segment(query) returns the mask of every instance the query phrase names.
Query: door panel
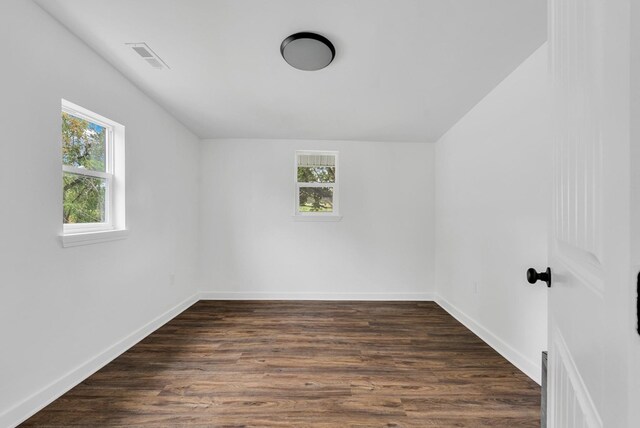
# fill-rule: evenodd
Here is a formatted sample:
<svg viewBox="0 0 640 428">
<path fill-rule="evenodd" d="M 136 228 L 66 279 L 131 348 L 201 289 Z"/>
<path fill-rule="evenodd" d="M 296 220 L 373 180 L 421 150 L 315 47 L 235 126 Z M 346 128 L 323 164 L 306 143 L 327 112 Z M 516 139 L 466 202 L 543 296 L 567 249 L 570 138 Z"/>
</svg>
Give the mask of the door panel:
<svg viewBox="0 0 640 428">
<path fill-rule="evenodd" d="M 627 398 L 628 358 L 625 331 L 630 328 L 625 295 L 630 260 L 629 191 L 629 101 L 628 88 L 629 65 L 628 0 L 549 0 L 549 29 L 550 65 L 555 108 L 553 210 L 550 232 L 550 264 L 554 276 L 549 296 L 549 426 L 561 428 L 576 427 L 627 427 Z"/>
</svg>

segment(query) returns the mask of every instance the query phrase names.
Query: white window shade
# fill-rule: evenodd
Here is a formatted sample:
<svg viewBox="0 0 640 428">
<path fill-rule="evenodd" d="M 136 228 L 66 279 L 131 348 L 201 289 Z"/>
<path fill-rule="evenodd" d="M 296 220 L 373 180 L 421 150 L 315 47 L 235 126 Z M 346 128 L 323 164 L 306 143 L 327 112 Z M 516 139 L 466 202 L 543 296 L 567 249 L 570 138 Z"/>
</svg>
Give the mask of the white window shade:
<svg viewBox="0 0 640 428">
<path fill-rule="evenodd" d="M 297 165 L 300 167 L 335 167 L 336 163 L 336 159 L 335 155 L 325 154 L 297 154 Z"/>
</svg>

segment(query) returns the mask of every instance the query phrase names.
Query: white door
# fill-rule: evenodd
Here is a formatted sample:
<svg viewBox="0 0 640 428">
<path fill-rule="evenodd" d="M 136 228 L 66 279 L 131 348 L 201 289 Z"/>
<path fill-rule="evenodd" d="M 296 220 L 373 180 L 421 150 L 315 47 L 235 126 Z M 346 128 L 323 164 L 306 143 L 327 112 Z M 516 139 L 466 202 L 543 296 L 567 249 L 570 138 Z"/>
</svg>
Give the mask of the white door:
<svg viewBox="0 0 640 428">
<path fill-rule="evenodd" d="M 640 427 L 634 407 L 640 407 L 639 397 L 633 392 L 638 380 L 635 365 L 640 363 L 632 360 L 635 323 L 631 310 L 635 297 L 631 275 L 631 247 L 630 104 L 631 28 L 630 7 L 638 0 L 549 0 L 549 39 L 555 125 L 553 209 L 550 232 L 550 266 L 552 270 L 552 286 L 549 293 L 549 324 L 548 423 L 550 427 L 605 427 L 609 428 Z"/>
<path fill-rule="evenodd" d="M 628 303 L 628 307 L 631 314 L 632 324 L 635 324 L 636 330 L 630 332 L 629 345 L 630 349 L 629 394 L 630 420 L 636 426 L 640 426 L 640 300 L 638 300 L 640 291 L 640 145 L 640 2 L 636 1 L 631 3 L 631 125 L 631 172 L 632 178 L 631 197 L 632 257 L 632 265 L 630 274 L 631 280 L 631 297 Z"/>
</svg>

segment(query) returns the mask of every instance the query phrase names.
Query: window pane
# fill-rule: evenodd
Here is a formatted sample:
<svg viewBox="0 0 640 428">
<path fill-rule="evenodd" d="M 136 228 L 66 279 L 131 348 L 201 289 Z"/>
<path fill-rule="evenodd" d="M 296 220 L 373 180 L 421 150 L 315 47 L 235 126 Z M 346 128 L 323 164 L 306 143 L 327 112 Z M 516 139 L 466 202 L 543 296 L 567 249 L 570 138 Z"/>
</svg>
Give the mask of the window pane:
<svg viewBox="0 0 640 428">
<path fill-rule="evenodd" d="M 335 183 L 335 166 L 322 166 L 320 167 L 298 167 L 297 176 L 297 181 L 301 183 Z"/>
<path fill-rule="evenodd" d="M 62 111 L 62 124 L 63 164 L 69 166 L 104 172 L 106 171 L 106 139 L 107 129 L 99 125 L 74 116 Z"/>
<path fill-rule="evenodd" d="M 63 202 L 63 218 L 65 224 L 72 223 L 100 223 L 105 222 L 105 213 L 107 180 L 102 178 L 79 175 L 67 173 L 63 173 L 63 187 L 64 191 Z"/>
<path fill-rule="evenodd" d="M 299 187 L 299 212 L 333 212 L 333 188 L 329 187 Z"/>
</svg>

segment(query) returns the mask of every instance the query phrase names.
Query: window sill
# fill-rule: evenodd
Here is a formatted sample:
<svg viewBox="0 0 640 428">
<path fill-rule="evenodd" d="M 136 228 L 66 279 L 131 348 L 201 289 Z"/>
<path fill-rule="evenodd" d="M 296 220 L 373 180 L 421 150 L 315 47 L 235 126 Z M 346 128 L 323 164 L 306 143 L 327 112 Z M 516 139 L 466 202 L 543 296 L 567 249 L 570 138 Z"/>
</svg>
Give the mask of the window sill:
<svg viewBox="0 0 640 428">
<path fill-rule="evenodd" d="M 342 216 L 338 215 L 293 215 L 293 220 L 303 222 L 338 222 L 342 220 Z"/>
<path fill-rule="evenodd" d="M 117 230 L 113 230 L 94 232 L 78 233 L 62 235 L 60 236 L 63 248 L 70 247 L 94 244 L 98 243 L 124 239 L 129 235 L 129 231 L 125 229 L 121 229 Z"/>
</svg>

